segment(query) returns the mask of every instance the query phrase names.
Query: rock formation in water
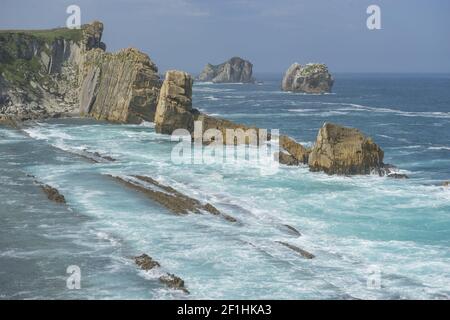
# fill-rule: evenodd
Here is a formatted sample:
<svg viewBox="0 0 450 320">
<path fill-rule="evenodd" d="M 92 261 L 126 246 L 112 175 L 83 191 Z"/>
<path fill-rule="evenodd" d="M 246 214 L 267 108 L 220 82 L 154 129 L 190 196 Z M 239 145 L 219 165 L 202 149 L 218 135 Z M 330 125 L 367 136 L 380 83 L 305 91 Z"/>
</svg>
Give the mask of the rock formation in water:
<svg viewBox="0 0 450 320">
<path fill-rule="evenodd" d="M 242 59 L 238 57 L 234 57 L 229 60 L 221 64 L 217 65 L 207 64 L 201 73 L 198 77 L 198 81 L 211 81 L 215 83 L 252 83 L 255 81 L 252 75 L 252 71 L 253 65 L 248 61 Z"/>
<path fill-rule="evenodd" d="M 105 52 L 106 45 L 101 41 L 103 24 L 97 21 L 90 24 L 83 25 L 81 29 L 69 29 L 63 28 L 48 30 L 28 31 L 0 31 L 0 122 L 7 122 L 7 118 L 21 121 L 70 114 L 75 115 L 82 114 L 105 120 L 136 123 L 144 120 L 153 121 L 159 90 L 161 84 L 156 67 L 149 57 L 135 49 L 126 49 L 114 54 Z"/>
<path fill-rule="evenodd" d="M 171 134 L 177 129 L 184 129 L 193 135 L 194 133 L 194 122 L 200 124 L 202 134 L 209 129 L 217 129 L 222 135 L 224 144 L 237 144 L 241 143 L 254 144 L 259 144 L 259 129 L 255 127 L 251 127 L 234 123 L 228 120 L 212 117 L 202 113 L 192 107 L 192 77 L 188 74 L 182 71 L 170 70 L 166 74 L 161 90 L 158 102 L 155 118 L 155 129 L 157 133 Z M 234 130 L 241 130 L 249 133 L 249 136 L 244 137 L 245 141 L 239 142 L 237 138 L 231 134 L 228 134 L 227 129 Z M 250 134 L 252 132 L 256 133 L 253 135 Z M 212 141 L 204 141 L 207 143 Z M 254 131 L 247 131 L 250 129 Z"/>
<path fill-rule="evenodd" d="M 323 171 L 329 174 L 341 174 L 345 175 L 364 174 L 369 174 L 372 172 L 380 172 L 384 166 L 383 161 L 384 152 L 372 139 L 365 136 L 357 129 L 343 127 L 332 123 L 325 123 L 319 131 L 316 142 L 309 156 L 308 163 L 311 171 Z"/>
<path fill-rule="evenodd" d="M 327 93 L 331 91 L 334 81 L 328 70 L 327 66 L 323 64 L 306 64 L 304 67 L 297 63 L 293 63 L 287 70 L 282 81 L 282 90 L 287 91 L 309 93 Z"/>
<path fill-rule="evenodd" d="M 191 76 L 185 72 L 174 70 L 166 71 L 165 79 L 161 88 L 155 116 L 155 130 L 160 133 L 171 134 L 176 129 L 182 128 L 192 132 L 194 127 L 194 115 L 192 107 L 192 90 L 193 80 Z"/>
</svg>

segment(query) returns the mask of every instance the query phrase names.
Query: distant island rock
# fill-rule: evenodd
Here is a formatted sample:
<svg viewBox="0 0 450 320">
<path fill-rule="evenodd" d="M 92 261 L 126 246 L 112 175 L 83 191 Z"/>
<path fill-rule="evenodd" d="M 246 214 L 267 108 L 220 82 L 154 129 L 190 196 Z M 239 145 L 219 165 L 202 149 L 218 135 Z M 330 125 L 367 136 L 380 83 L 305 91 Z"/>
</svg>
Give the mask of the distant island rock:
<svg viewBox="0 0 450 320">
<path fill-rule="evenodd" d="M 282 90 L 285 91 L 309 93 L 314 93 L 318 94 L 331 92 L 334 81 L 325 64 L 310 63 L 303 66 L 297 63 L 293 63 L 287 70 L 282 81 Z"/>
<path fill-rule="evenodd" d="M 197 79 L 200 81 L 210 81 L 216 83 L 252 83 L 256 81 L 252 76 L 252 70 L 253 66 L 250 62 L 239 57 L 234 57 L 229 60 L 221 64 L 217 65 L 207 64 Z"/>
</svg>

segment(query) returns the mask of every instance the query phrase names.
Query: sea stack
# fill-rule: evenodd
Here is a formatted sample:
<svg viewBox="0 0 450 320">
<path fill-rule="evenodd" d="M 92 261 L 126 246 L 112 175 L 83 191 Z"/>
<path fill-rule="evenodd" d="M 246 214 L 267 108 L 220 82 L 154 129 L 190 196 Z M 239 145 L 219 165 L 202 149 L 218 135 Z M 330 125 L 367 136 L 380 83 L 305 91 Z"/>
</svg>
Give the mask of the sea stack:
<svg viewBox="0 0 450 320">
<path fill-rule="evenodd" d="M 323 171 L 329 174 L 347 175 L 364 174 L 369 174 L 373 172 L 380 173 L 384 167 L 383 160 L 384 154 L 383 150 L 368 137 L 363 134 L 357 129 L 345 127 L 330 123 L 325 123 L 319 131 L 316 142 L 309 155 L 308 162 L 311 171 Z"/>
<path fill-rule="evenodd" d="M 201 73 L 198 77 L 198 81 L 210 81 L 216 83 L 252 83 L 255 81 L 252 75 L 252 70 L 253 66 L 250 62 L 239 57 L 234 57 L 229 60 L 221 64 L 217 65 L 207 64 Z"/>
<path fill-rule="evenodd" d="M 161 88 L 155 116 L 155 128 L 156 132 L 166 134 L 172 134 L 173 131 L 177 129 L 186 129 L 190 132 L 193 132 L 194 120 L 194 113 L 192 107 L 192 91 L 193 79 L 188 73 L 176 70 L 170 70 L 166 72 L 165 79 Z"/>
<path fill-rule="evenodd" d="M 282 81 L 282 90 L 285 91 L 309 93 L 319 94 L 332 92 L 331 91 L 334 81 L 325 64 L 310 63 L 303 66 L 297 63 L 293 63 L 287 70 Z"/>
</svg>

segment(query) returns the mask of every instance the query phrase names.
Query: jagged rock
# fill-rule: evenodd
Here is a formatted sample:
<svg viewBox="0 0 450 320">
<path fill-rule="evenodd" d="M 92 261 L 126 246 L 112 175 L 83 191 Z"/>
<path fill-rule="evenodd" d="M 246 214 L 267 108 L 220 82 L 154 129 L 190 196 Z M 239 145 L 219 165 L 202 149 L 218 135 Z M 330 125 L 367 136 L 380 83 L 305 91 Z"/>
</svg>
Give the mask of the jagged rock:
<svg viewBox="0 0 450 320">
<path fill-rule="evenodd" d="M 142 269 L 146 271 L 148 271 L 156 267 L 160 267 L 160 264 L 156 261 L 151 258 L 151 257 L 144 253 L 142 255 L 134 257 L 135 263 Z"/>
<path fill-rule="evenodd" d="M 139 123 L 143 121 L 153 121 L 161 83 L 156 66 L 147 55 L 133 48 L 128 48 L 115 53 L 106 53 L 99 49 L 89 51 L 86 55 L 84 65 L 84 79 L 81 86 L 80 95 L 80 112 L 91 116 L 97 119 L 128 123 Z"/>
<path fill-rule="evenodd" d="M 407 179 L 409 178 L 408 175 L 399 173 L 391 173 L 387 175 L 387 177 L 397 179 Z"/>
<path fill-rule="evenodd" d="M 310 154 L 308 163 L 311 171 L 323 171 L 329 174 L 369 174 L 374 171 L 379 171 L 383 166 L 383 159 L 384 153 L 382 149 L 369 138 L 365 136 L 357 129 L 343 127 L 332 123 L 325 123 L 319 131 L 316 142 Z"/>
<path fill-rule="evenodd" d="M 294 63 L 287 70 L 282 81 L 282 90 L 286 91 L 310 93 L 326 93 L 331 91 L 334 81 L 325 64 L 308 64 L 302 67 L 299 63 Z"/>
<path fill-rule="evenodd" d="M 297 166 L 299 165 L 299 161 L 293 156 L 285 152 L 281 151 L 279 152 L 274 154 L 275 160 L 279 159 L 278 160 L 280 164 L 282 164 L 290 166 Z"/>
<path fill-rule="evenodd" d="M 181 71 L 171 70 L 166 72 L 165 79 L 161 88 L 155 115 L 155 130 L 159 133 L 170 134 L 177 129 L 186 129 L 190 132 L 192 132 L 194 127 L 194 116 L 195 114 L 192 109 L 192 91 L 193 79 L 188 73 Z"/>
<path fill-rule="evenodd" d="M 162 276 L 158 279 L 163 283 L 165 284 L 170 288 L 180 290 L 188 294 L 189 294 L 189 291 L 186 289 L 184 281 L 179 277 L 173 274 L 167 274 Z"/>
<path fill-rule="evenodd" d="M 279 138 L 279 146 L 289 153 L 293 158 L 297 160 L 298 163 L 307 164 L 308 162 L 308 157 L 311 150 L 308 149 L 288 136 L 282 135 Z"/>
<path fill-rule="evenodd" d="M 204 81 L 211 81 L 215 83 L 252 83 L 255 81 L 252 77 L 252 69 L 253 65 L 248 61 L 242 59 L 238 57 L 234 57 L 229 60 L 221 64 L 217 65 L 207 64 L 204 69 L 199 76 L 197 80 Z"/>
<path fill-rule="evenodd" d="M 445 181 L 443 184 L 444 187 L 449 187 L 450 186 L 450 182 L 449 181 Z"/>
<path fill-rule="evenodd" d="M 59 192 L 57 189 L 52 187 L 48 185 L 40 185 L 41 188 L 47 196 L 49 200 L 53 201 L 57 203 L 66 203 L 65 197 L 61 194 Z"/>
<path fill-rule="evenodd" d="M 184 280 L 173 274 L 167 273 L 159 277 L 159 281 L 164 284 L 170 288 L 183 291 L 189 295 L 189 292 L 185 286 Z M 134 257 L 135 262 L 141 269 L 145 271 L 149 271 L 155 268 L 160 268 L 161 266 L 157 261 L 152 259 L 151 257 L 144 253 L 144 254 Z"/>
</svg>

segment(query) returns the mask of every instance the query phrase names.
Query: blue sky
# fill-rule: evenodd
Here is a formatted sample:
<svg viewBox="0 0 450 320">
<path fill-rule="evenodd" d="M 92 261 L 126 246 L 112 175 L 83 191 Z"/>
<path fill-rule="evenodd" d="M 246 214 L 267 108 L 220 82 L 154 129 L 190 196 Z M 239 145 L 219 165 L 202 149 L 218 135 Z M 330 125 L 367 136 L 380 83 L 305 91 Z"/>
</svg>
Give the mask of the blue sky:
<svg viewBox="0 0 450 320">
<path fill-rule="evenodd" d="M 276 0 L 100 0 L 96 1 L 78 0 L 2 0 L 0 6 L 0 29 L 48 28 L 66 25 L 66 7 L 72 3 L 81 6 L 82 24 L 97 19 L 105 23 L 104 41 L 111 52 L 124 47 L 136 47 L 147 53 L 162 71 L 174 68 L 197 74 L 207 62 L 219 63 L 235 55 L 248 59 L 253 63 L 255 72 L 284 72 L 291 63 L 324 62 L 334 72 L 450 72 L 450 0 Z M 380 5 L 382 29 L 371 31 L 366 28 L 366 8 L 371 4 Z"/>
</svg>

